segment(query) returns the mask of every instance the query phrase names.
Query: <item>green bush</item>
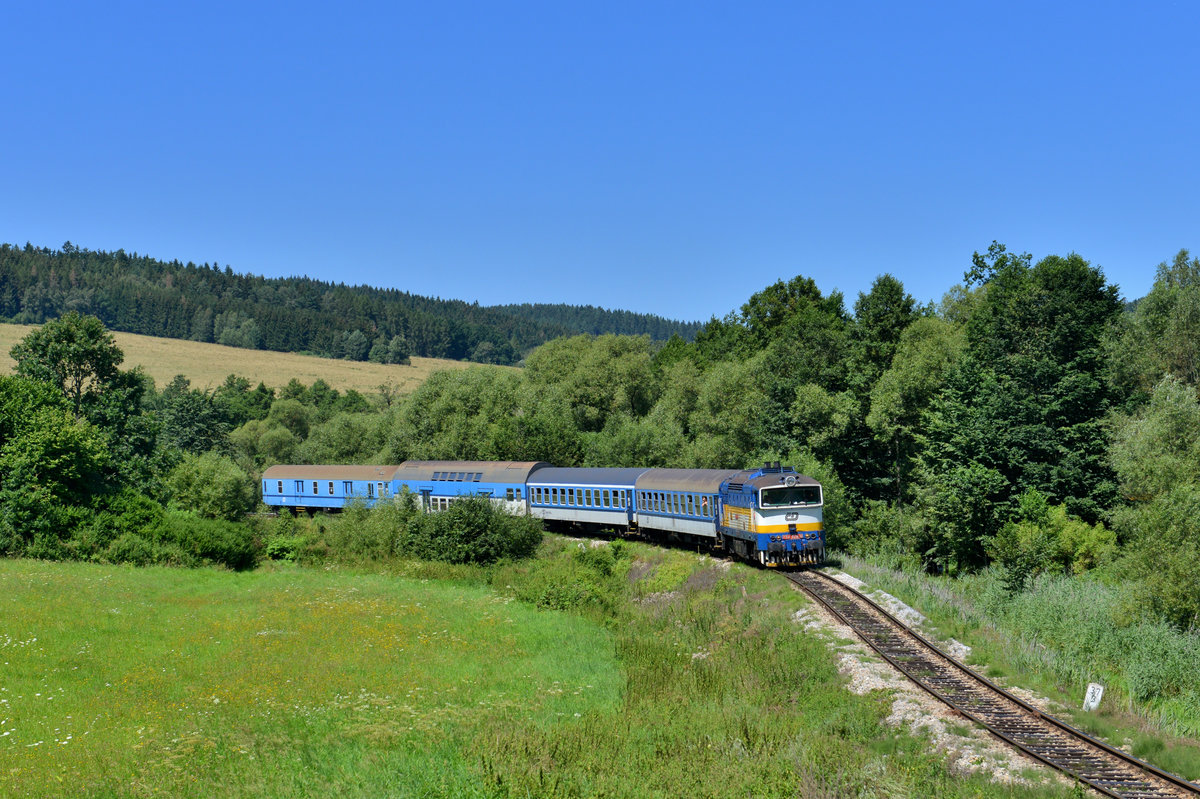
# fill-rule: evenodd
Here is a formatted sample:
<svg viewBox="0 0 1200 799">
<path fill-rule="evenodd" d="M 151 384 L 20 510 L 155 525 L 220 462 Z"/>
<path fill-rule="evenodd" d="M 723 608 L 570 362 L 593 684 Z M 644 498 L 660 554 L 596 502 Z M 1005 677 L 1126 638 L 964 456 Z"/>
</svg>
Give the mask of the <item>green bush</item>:
<svg viewBox="0 0 1200 799">
<path fill-rule="evenodd" d="M 161 505 L 129 488 L 104 499 L 90 524 L 80 530 L 73 543 L 76 557 L 87 559 L 103 559 L 115 562 L 126 562 L 125 558 L 113 558 L 108 554 L 111 544 L 126 535 L 133 535 L 145 540 L 157 540 L 161 535 L 161 528 L 165 521 L 165 513 Z"/>
<path fill-rule="evenodd" d="M 125 532 L 109 543 L 104 552 L 104 559 L 114 563 L 127 563 L 138 566 L 144 566 L 161 562 L 161 553 L 160 549 L 135 532 Z"/>
<path fill-rule="evenodd" d="M 487 497 L 470 497 L 457 500 L 446 510 L 435 513 L 411 515 L 400 539 L 397 553 L 446 562 L 486 564 L 505 558 L 524 558 L 533 555 L 542 539 L 542 528 L 539 520 L 523 516 L 512 516 L 495 507 Z"/>
<path fill-rule="evenodd" d="M 239 570 L 253 568 L 258 561 L 259 549 L 251 529 L 246 525 L 223 520 L 202 518 L 189 513 L 173 511 L 167 514 L 160 541 L 156 542 L 164 546 L 165 551 L 170 551 L 170 545 L 174 545 L 185 554 L 199 560 Z"/>
<path fill-rule="evenodd" d="M 172 472 L 168 481 L 173 507 L 213 519 L 234 520 L 248 512 L 253 505 L 256 497 L 256 482 L 230 458 L 212 452 L 197 456 L 189 454 L 185 455 L 182 461 Z"/>
<path fill-rule="evenodd" d="M 466 497 L 453 502 L 448 510 L 428 514 L 419 508 L 413 495 L 405 493 L 388 502 L 380 502 L 371 508 L 361 502 L 351 502 L 342 513 L 317 519 L 313 523 L 319 528 L 306 539 L 305 556 L 316 557 L 323 544 L 330 558 L 347 561 L 380 561 L 394 556 L 460 564 L 489 564 L 505 558 L 527 558 L 535 552 L 542 539 L 541 522 L 535 519 L 510 515 L 499 509 L 486 497 Z M 277 535 L 292 535 L 291 528 L 276 533 L 276 524 L 267 528 L 268 541 Z"/>
<path fill-rule="evenodd" d="M 882 501 L 868 500 L 864 505 L 861 515 L 850 527 L 849 531 L 844 537 L 846 550 L 857 557 L 880 557 L 886 559 L 892 567 L 898 569 L 919 568 L 921 563 L 920 555 L 927 531 L 923 517 L 913 507 L 895 506 Z"/>
</svg>

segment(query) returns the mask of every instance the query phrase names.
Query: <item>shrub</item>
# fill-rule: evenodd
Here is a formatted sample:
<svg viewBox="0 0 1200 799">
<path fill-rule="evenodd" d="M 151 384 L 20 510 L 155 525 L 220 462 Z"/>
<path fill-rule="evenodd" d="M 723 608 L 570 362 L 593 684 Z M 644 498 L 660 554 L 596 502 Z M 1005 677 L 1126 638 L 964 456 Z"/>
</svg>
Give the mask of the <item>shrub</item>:
<svg viewBox="0 0 1200 799">
<path fill-rule="evenodd" d="M 73 543 L 76 557 L 88 559 L 102 558 L 109 560 L 114 560 L 106 553 L 113 542 L 128 534 L 151 540 L 157 539 L 160 535 L 160 529 L 165 520 L 165 513 L 160 504 L 131 489 L 127 488 L 105 499 L 90 524 L 80 530 Z M 113 562 L 125 562 L 123 557 Z"/>
<path fill-rule="evenodd" d="M 245 525 L 224 520 L 203 518 L 184 512 L 168 512 L 159 545 L 176 545 L 185 555 L 201 560 L 239 570 L 253 568 L 257 562 L 259 550 L 251 530 Z"/>
<path fill-rule="evenodd" d="M 256 495 L 256 482 L 229 457 L 210 453 L 199 456 L 188 454 L 172 472 L 168 481 L 172 506 L 212 519 L 234 520 L 246 513 L 253 505 Z"/>
<path fill-rule="evenodd" d="M 894 506 L 882 501 L 868 500 L 864 505 L 860 518 L 855 521 L 847 534 L 843 536 L 846 548 L 851 554 L 860 557 L 883 556 L 894 569 L 919 568 L 926 530 L 924 518 L 912 507 Z"/>
<path fill-rule="evenodd" d="M 455 563 L 492 563 L 503 558 L 524 558 L 533 555 L 542 539 L 541 522 L 530 517 L 512 516 L 498 509 L 485 497 L 469 497 L 453 502 L 447 510 L 429 514 L 417 514 L 411 517 L 401 538 L 398 554 L 414 555 L 418 557 Z"/>
</svg>

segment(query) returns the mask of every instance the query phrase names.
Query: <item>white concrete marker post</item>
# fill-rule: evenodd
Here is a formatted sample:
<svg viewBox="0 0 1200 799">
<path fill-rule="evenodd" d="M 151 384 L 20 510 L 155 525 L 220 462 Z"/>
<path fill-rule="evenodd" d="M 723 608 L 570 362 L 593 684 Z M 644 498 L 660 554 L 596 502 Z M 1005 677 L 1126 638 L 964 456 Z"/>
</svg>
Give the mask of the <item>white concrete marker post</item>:
<svg viewBox="0 0 1200 799">
<path fill-rule="evenodd" d="M 1083 710 L 1087 712 L 1091 712 L 1097 709 L 1100 704 L 1103 694 L 1104 689 L 1102 685 L 1095 683 L 1089 683 L 1086 693 L 1083 705 Z"/>
</svg>

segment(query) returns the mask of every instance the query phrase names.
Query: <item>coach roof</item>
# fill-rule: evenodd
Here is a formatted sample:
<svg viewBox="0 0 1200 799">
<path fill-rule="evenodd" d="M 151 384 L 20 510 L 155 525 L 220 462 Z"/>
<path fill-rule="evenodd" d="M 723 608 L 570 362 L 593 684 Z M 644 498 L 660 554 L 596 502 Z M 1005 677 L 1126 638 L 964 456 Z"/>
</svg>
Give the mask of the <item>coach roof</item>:
<svg viewBox="0 0 1200 799">
<path fill-rule="evenodd" d="M 712 469 L 702 470 L 657 468 L 648 470 L 636 480 L 636 490 L 649 490 L 700 493 L 717 493 L 721 483 L 739 474 L 740 470 L 718 470 Z"/>
<path fill-rule="evenodd" d="M 585 468 L 563 467 L 551 467 L 541 469 L 527 482 L 539 485 L 586 485 L 609 486 L 633 486 L 638 476 L 647 471 L 647 467 L 603 467 Z"/>
<path fill-rule="evenodd" d="M 264 470 L 263 479 L 302 479 L 366 481 L 391 481 L 400 467 L 387 465 L 276 465 Z"/>
<path fill-rule="evenodd" d="M 505 484 L 518 484 L 526 482 L 527 477 L 534 471 L 550 465 L 544 462 L 438 461 L 404 461 L 397 469 L 396 478 L 403 481 L 426 482 L 433 482 L 435 474 L 480 474 L 479 482 Z"/>
</svg>

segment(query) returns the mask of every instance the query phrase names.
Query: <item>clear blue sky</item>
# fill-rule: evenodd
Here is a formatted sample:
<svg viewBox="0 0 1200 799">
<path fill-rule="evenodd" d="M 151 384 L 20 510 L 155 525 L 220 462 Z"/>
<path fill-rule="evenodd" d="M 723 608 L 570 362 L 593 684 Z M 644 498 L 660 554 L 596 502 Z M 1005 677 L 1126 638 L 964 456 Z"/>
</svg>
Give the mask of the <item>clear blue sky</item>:
<svg viewBox="0 0 1200 799">
<path fill-rule="evenodd" d="M 1133 299 L 1149 290 L 1156 265 L 1186 246 L 1200 252 L 1200 3 L 1061 3 L 543 2 L 466 3 L 40 2 L 8 0 L 1 9 L 0 242 L 135 251 L 166 260 L 212 262 L 271 277 L 298 274 L 494 304 L 527 301 L 602 305 L 697 321 L 726 314 L 773 280 L 803 274 L 852 301 L 881 273 L 892 272 L 919 300 L 938 299 L 993 239 L 1036 256 L 1080 252 Z"/>
</svg>

